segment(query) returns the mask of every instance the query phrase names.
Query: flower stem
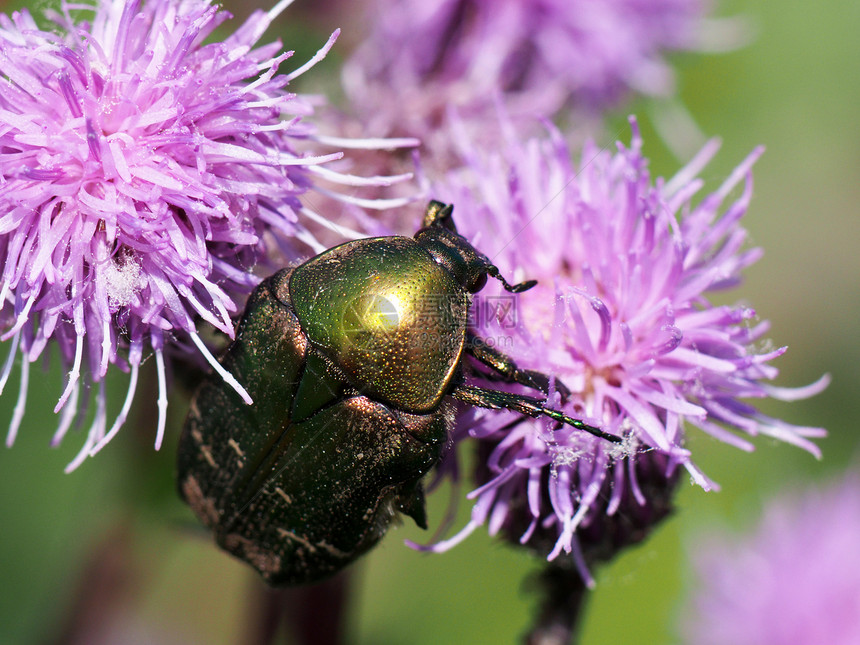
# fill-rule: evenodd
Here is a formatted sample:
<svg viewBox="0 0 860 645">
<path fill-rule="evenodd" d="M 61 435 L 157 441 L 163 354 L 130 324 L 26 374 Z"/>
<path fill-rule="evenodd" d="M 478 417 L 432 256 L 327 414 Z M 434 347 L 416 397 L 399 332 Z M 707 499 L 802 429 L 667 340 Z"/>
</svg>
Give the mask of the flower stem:
<svg viewBox="0 0 860 645">
<path fill-rule="evenodd" d="M 539 591 L 543 594 L 537 619 L 525 641 L 526 645 L 569 645 L 575 642 L 577 636 L 578 621 L 586 597 L 587 589 L 579 573 L 574 569 L 550 564 L 540 575 L 537 581 Z"/>
<path fill-rule="evenodd" d="M 282 633 L 285 628 L 290 636 L 289 642 L 298 645 L 344 645 L 346 629 L 345 619 L 348 608 L 349 575 L 343 572 L 318 584 L 282 589 L 273 589 L 258 582 L 252 605 L 246 643 L 257 645 L 273 645 L 284 641 Z"/>
</svg>

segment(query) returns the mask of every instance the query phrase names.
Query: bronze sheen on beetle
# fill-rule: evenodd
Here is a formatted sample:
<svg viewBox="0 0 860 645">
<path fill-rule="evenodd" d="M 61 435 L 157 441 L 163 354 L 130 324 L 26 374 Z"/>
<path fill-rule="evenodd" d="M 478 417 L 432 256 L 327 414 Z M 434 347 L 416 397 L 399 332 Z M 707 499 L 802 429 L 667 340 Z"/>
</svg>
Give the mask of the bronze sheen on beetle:
<svg viewBox="0 0 860 645">
<path fill-rule="evenodd" d="M 489 276 L 499 279 L 509 292 L 518 293 L 534 286 L 534 280 L 510 286 L 494 265 L 455 230 L 450 207 L 434 201 L 427 208 L 422 229 L 412 238 L 396 236 L 358 240 L 335 247 L 294 268 L 283 269 L 262 282 L 252 294 L 237 329 L 236 338 L 219 361 L 254 399 L 250 406 L 218 374 L 209 374 L 196 393 L 181 437 L 178 456 L 179 492 L 223 549 L 252 565 L 271 585 L 309 583 L 336 573 L 378 543 L 397 512 L 410 516 L 422 529 L 427 526 L 422 479 L 439 459 L 453 424 L 453 399 L 480 407 L 511 410 L 533 417 L 546 416 L 617 443 L 620 439 L 544 406 L 542 399 L 472 386 L 465 383 L 462 362 L 467 353 L 498 374 L 498 379 L 546 392 L 551 378 L 539 372 L 517 368 L 513 361 L 470 333 L 467 326 L 471 295 L 484 287 Z"/>
</svg>

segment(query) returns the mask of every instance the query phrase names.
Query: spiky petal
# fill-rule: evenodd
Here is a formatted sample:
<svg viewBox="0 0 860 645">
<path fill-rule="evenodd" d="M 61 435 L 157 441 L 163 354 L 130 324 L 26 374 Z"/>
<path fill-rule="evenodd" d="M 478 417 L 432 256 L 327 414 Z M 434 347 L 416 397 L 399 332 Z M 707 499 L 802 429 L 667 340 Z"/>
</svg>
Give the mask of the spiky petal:
<svg viewBox="0 0 860 645">
<path fill-rule="evenodd" d="M 503 141 L 497 154 L 480 155 L 460 136 L 464 166 L 436 185 L 433 195 L 456 205 L 457 227 L 513 281 L 537 278 L 539 286 L 516 297 L 502 293 L 503 307 L 489 296 L 478 302 L 476 320 L 479 336 L 514 358 L 521 367 L 540 370 L 560 379 L 571 392 L 564 406 L 570 415 L 626 438 L 621 447 L 569 427 L 483 410 L 468 410 L 457 425 L 456 443 L 471 437 L 481 442 L 477 487 L 469 496 L 475 502 L 470 523 L 452 538 L 429 548 L 442 551 L 486 523 L 491 533 L 518 531 L 516 538 L 550 558 L 571 557 L 589 583 L 588 562 L 605 556 L 605 547 L 637 541 L 636 536 L 619 539 L 611 525 L 620 509 L 633 516 L 631 504 L 656 521 L 666 514 L 679 465 L 705 490 L 716 487 L 696 466 L 685 444 L 685 434 L 692 426 L 745 450 L 753 450 L 749 437 L 765 435 L 799 445 L 817 456 L 820 452 L 810 438 L 823 436 L 823 429 L 797 427 L 763 415 L 747 400 L 770 397 L 788 399 L 814 394 L 826 385 L 827 379 L 793 392 L 768 385 L 778 372 L 770 363 L 783 352 L 761 341 L 769 326 L 748 306 L 712 305 L 710 294 L 737 285 L 741 272 L 761 256 L 759 248 L 745 248 L 746 231 L 740 226 L 752 196 L 751 167 L 763 150 L 756 148 L 715 192 L 695 200 L 703 182 L 695 177 L 718 148 L 712 142 L 671 181 L 651 180 L 636 121 L 632 119 L 633 139 L 629 148 L 618 142 L 614 151 L 586 145 L 578 165 L 572 164 L 570 151 L 557 131 L 542 139 Z M 642 494 L 663 482 L 665 495 Z M 558 394 L 551 390 L 550 399 L 560 406 Z"/>
<path fill-rule="evenodd" d="M 856 546 L 860 540 L 860 475 L 851 471 L 844 479 L 817 490 L 797 491 L 766 503 L 759 526 L 748 536 L 712 535 L 700 541 L 694 556 L 700 584 L 685 613 L 686 643 L 698 645 L 734 644 L 739 645 L 811 645 L 822 643 L 846 645 L 860 641 L 860 559 Z"/>
<path fill-rule="evenodd" d="M 199 346 L 198 319 L 232 336 L 231 313 L 258 280 L 250 271 L 270 251 L 280 249 L 289 259 L 318 246 L 304 223 L 302 196 L 320 181 L 345 179 L 333 171 L 320 178 L 317 167 L 342 156 L 340 152 L 315 140 L 315 128 L 302 119 L 313 114 L 312 103 L 287 91 L 287 84 L 327 53 L 337 32 L 308 64 L 294 67 L 278 42 L 260 45 L 258 41 L 276 16 L 291 2 L 284 0 L 268 12 L 257 11 L 225 40 L 207 42 L 214 30 L 230 16 L 204 0 L 102 0 L 92 6 L 64 2 L 59 13 L 47 13 L 60 30 L 42 31 L 26 10 L 0 17 L 0 300 L 2 307 L 2 338 L 11 344 L 0 387 L 5 383 L 16 355 L 23 358 L 21 395 L 6 441 L 13 442 L 23 414 L 29 363 L 37 359 L 53 340 L 70 374 L 55 410 L 64 412 L 54 442 L 60 441 L 71 423 L 82 385 L 103 384 L 111 364 L 131 372 L 129 393 L 115 424 L 108 429 L 104 401 L 99 397 L 96 418 L 74 466 L 116 433 L 128 413 L 142 359 L 151 351 L 156 357 L 161 391 L 156 446 L 162 442 L 166 406 L 164 353 L 169 345 Z"/>
<path fill-rule="evenodd" d="M 590 109 L 607 107 L 631 91 L 654 95 L 671 93 L 674 74 L 662 58 L 667 51 L 701 49 L 706 4 L 698 0 L 604 0 L 598 3 L 580 0 L 379 0 L 373 4 L 366 22 L 374 28 L 344 68 L 344 84 L 354 107 L 381 131 L 417 136 L 431 142 L 447 108 L 454 105 L 462 111 L 479 109 L 489 98 L 502 93 L 509 110 L 549 116 L 566 103 Z"/>
</svg>

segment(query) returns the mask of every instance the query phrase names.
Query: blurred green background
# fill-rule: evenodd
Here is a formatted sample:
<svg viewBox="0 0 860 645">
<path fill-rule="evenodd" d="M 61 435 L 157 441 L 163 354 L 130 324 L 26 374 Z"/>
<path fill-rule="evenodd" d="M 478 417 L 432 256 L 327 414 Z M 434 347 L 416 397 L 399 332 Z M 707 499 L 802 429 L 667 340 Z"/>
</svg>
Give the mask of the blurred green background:
<svg viewBox="0 0 860 645">
<path fill-rule="evenodd" d="M 700 537 L 716 530 L 742 530 L 754 524 L 764 501 L 786 487 L 798 489 L 834 478 L 858 463 L 856 419 L 860 416 L 860 343 L 855 327 L 860 311 L 860 224 L 857 205 L 860 200 L 860 40 L 860 4 L 846 0 L 817 3 L 787 0 L 780 2 L 722 2 L 718 15 L 744 17 L 756 31 L 749 46 L 727 54 L 676 56 L 680 97 L 706 134 L 721 136 L 725 146 L 703 175 L 712 189 L 760 142 L 768 149 L 755 168 L 755 197 L 745 225 L 766 256 L 749 271 L 739 295 L 772 322 L 771 339 L 791 350 L 777 361 L 781 385 L 803 385 L 831 372 L 832 386 L 814 399 L 788 404 L 765 404 L 766 412 L 796 424 L 821 425 L 829 429 L 820 463 L 799 449 L 760 439 L 755 454 L 744 454 L 694 432 L 689 443 L 699 467 L 723 486 L 720 493 L 705 493 L 684 481 L 677 499 L 677 512 L 644 544 L 597 571 L 598 587 L 588 602 L 581 643 L 678 643 L 677 624 L 692 583 L 688 559 Z M 51 411 L 61 390 L 62 376 L 56 369 L 44 376 L 36 368 L 31 374 L 28 411 L 15 446 L 0 453 L 0 644 L 56 642 L 72 621 L 101 623 L 109 643 L 204 643 L 211 645 L 245 642 L 262 587 L 250 571 L 217 551 L 173 493 L 174 451 L 186 404 L 181 391 L 172 397 L 165 448 L 153 453 L 151 433 L 132 430 L 132 425 L 152 426 L 155 392 L 139 391 L 134 409 L 135 419 L 103 452 L 69 476 L 62 471 L 84 440 L 80 434 L 69 436 L 59 450 L 48 446 L 57 421 Z M 523 583 L 540 563 L 477 532 L 461 546 L 444 555 L 419 554 L 403 546 L 403 538 L 426 542 L 430 536 L 404 523 L 356 568 L 350 642 L 362 645 L 517 642 L 530 621 L 534 600 Z M 314 2 L 299 0 L 277 24 L 288 49 L 301 37 L 300 54 L 314 50 L 334 28 L 355 25 L 332 14 L 304 22 Z M 680 164 L 663 145 L 649 118 L 656 106 L 644 100 L 627 107 L 612 120 L 620 129 L 626 112 L 638 113 L 654 175 L 671 176 Z M 0 425 L 10 420 L 18 386 L 15 372 L 0 403 Z M 112 577 L 108 598 L 89 598 L 95 570 Z M 442 517 L 448 498 L 444 489 L 431 497 L 430 526 Z M 113 382 L 117 410 L 124 394 L 125 379 Z M 337 73 L 336 56 L 316 70 L 321 74 Z M 465 522 L 467 505 L 463 504 L 457 526 Z"/>
</svg>

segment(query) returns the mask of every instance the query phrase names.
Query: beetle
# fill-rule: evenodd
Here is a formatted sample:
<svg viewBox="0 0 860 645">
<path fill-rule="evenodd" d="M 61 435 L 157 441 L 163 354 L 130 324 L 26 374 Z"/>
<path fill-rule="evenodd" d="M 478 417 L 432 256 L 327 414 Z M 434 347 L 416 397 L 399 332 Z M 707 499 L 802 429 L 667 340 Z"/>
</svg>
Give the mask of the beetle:
<svg viewBox="0 0 860 645">
<path fill-rule="evenodd" d="M 219 363 L 243 385 L 254 402 L 249 406 L 217 373 L 207 376 L 193 397 L 178 450 L 178 485 L 181 496 L 212 531 L 219 546 L 253 566 L 270 585 L 316 582 L 342 569 L 376 544 L 399 511 L 427 528 L 422 478 L 439 459 L 452 431 L 455 401 L 486 408 L 507 409 L 536 418 L 543 415 L 614 442 L 621 439 L 545 406 L 543 399 L 473 386 L 466 382 L 463 361 L 470 354 L 503 380 L 547 392 L 551 378 L 539 372 L 519 368 L 513 361 L 472 334 L 467 326 L 471 295 L 483 289 L 489 276 L 499 280 L 508 292 L 519 293 L 536 285 L 535 281 L 509 285 L 490 261 L 456 232 L 451 206 L 431 201 L 415 238 L 393 236 L 357 240 L 332 248 L 294 268 L 286 268 L 263 280 L 251 295 L 232 342 Z"/>
</svg>

